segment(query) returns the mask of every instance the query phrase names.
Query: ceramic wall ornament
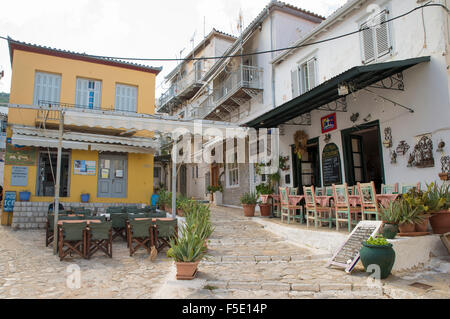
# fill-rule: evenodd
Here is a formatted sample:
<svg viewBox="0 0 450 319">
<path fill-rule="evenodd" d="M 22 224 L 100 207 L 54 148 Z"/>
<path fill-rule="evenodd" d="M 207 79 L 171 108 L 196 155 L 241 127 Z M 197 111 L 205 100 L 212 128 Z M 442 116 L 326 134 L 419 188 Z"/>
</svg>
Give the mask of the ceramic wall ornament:
<svg viewBox="0 0 450 319">
<path fill-rule="evenodd" d="M 438 145 L 437 153 L 438 152 L 443 153 L 444 151 L 445 146 L 446 146 L 445 142 L 441 140 L 441 141 Z"/>
<path fill-rule="evenodd" d="M 387 148 L 391 148 L 393 146 L 392 137 L 392 129 L 390 127 L 386 127 L 384 131 L 385 135 L 385 141 L 384 139 L 383 145 Z"/>
<path fill-rule="evenodd" d="M 404 155 L 409 151 L 410 147 L 404 140 L 400 142 L 396 149 L 396 153 L 399 155 L 403 156 Z"/>
<path fill-rule="evenodd" d="M 407 167 L 414 167 L 416 165 L 414 153 L 413 151 L 409 156 L 408 164 Z"/>
<path fill-rule="evenodd" d="M 397 164 L 397 154 L 395 150 L 391 152 L 391 164 Z"/>
<path fill-rule="evenodd" d="M 351 117 L 350 118 L 351 122 L 356 123 L 358 120 L 360 116 L 360 114 L 358 113 L 353 113 Z"/>
<path fill-rule="evenodd" d="M 429 136 L 422 136 L 419 141 L 416 145 L 411 155 L 414 157 L 415 166 L 419 168 L 423 168 L 434 167 L 435 163 L 433 155 L 433 143 Z"/>
</svg>

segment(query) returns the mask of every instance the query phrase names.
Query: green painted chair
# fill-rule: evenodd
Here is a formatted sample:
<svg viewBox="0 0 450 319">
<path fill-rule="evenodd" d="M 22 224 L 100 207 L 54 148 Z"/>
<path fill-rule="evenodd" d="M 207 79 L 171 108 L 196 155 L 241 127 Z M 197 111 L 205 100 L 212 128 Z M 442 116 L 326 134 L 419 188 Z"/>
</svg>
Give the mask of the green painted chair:
<svg viewBox="0 0 450 319">
<path fill-rule="evenodd" d="M 147 214 L 143 213 L 128 213 L 127 216 L 128 216 L 128 220 L 133 220 L 137 218 L 148 218 Z"/>
<path fill-rule="evenodd" d="M 354 188 L 356 187 L 352 186 L 349 186 L 348 188 L 348 192 L 351 197 L 354 193 Z"/>
<path fill-rule="evenodd" d="M 420 182 L 415 185 L 413 184 L 402 184 L 401 189 L 401 194 L 405 194 L 408 193 L 409 190 L 416 188 L 419 192 L 421 188 L 421 184 Z"/>
<path fill-rule="evenodd" d="M 153 241 L 154 235 L 154 223 L 150 220 L 129 220 L 127 228 L 128 245 L 130 250 L 130 256 L 132 256 L 139 248 L 143 248 L 147 250 L 150 255 L 151 251 L 151 247 L 155 245 Z M 133 246 L 134 242 L 137 245 Z"/>
<path fill-rule="evenodd" d="M 115 213 L 110 215 L 112 223 L 113 235 L 113 240 L 119 236 L 123 238 L 126 242 L 127 241 L 127 237 L 126 222 L 128 217 L 127 214 L 119 213 Z"/>
<path fill-rule="evenodd" d="M 292 206 L 293 211 L 295 209 L 294 213 L 292 217 L 294 220 L 295 222 L 296 220 L 300 223 L 304 222 L 303 221 L 303 207 L 298 205 L 297 206 L 289 205 Z M 289 188 L 289 195 L 298 195 L 298 188 Z M 297 214 L 297 211 L 300 211 L 300 214 Z"/>
<path fill-rule="evenodd" d="M 348 232 L 351 232 L 354 226 L 356 226 L 359 220 L 359 214 L 361 214 L 361 207 L 352 207 L 349 201 L 349 196 L 348 187 L 346 183 L 342 185 L 334 185 L 332 186 L 335 205 L 335 216 L 336 230 L 339 231 L 341 223 L 346 223 L 348 227 Z"/>
<path fill-rule="evenodd" d="M 358 185 L 362 214 L 362 220 L 380 220 L 379 211 L 379 206 L 377 202 L 375 186 L 374 182 L 369 183 L 358 183 Z"/>
<path fill-rule="evenodd" d="M 102 222 L 106 222 L 106 217 L 104 216 L 85 216 L 85 220 L 98 220 Z"/>
<path fill-rule="evenodd" d="M 398 194 L 398 183 L 396 183 L 394 184 L 388 185 L 382 184 L 381 189 L 381 194 Z"/>
<path fill-rule="evenodd" d="M 60 216 L 58 214 L 58 220 L 84 220 L 84 215 L 74 216 L 70 216 L 66 215 Z"/>
<path fill-rule="evenodd" d="M 354 191 L 354 195 L 359 196 L 359 189 L 357 185 L 355 185 L 354 187 L 353 185 Z"/>
<path fill-rule="evenodd" d="M 156 230 L 154 239 L 157 244 L 157 251 L 161 251 L 165 247 L 170 247 L 170 238 L 178 238 L 178 223 L 177 218 L 173 220 L 156 220 Z"/>
<path fill-rule="evenodd" d="M 333 186 L 328 186 L 330 187 L 325 187 L 325 196 L 333 196 Z"/>
<path fill-rule="evenodd" d="M 315 189 L 315 195 L 318 196 L 323 196 L 323 189 L 322 187 L 318 187 L 316 188 Z"/>
<path fill-rule="evenodd" d="M 46 228 L 46 237 L 45 242 L 47 248 L 51 242 L 52 243 L 54 239 L 54 216 L 53 214 L 49 214 L 47 217 Z"/>
<path fill-rule="evenodd" d="M 148 214 L 150 218 L 165 218 L 167 217 L 167 213 L 163 211 L 154 211 L 156 212 L 152 212 Z"/>
<path fill-rule="evenodd" d="M 90 223 L 89 228 L 87 232 L 87 246 L 86 255 L 89 260 L 96 252 L 100 250 L 104 252 L 108 256 L 112 259 L 112 222 L 104 222 L 100 223 Z"/>
<path fill-rule="evenodd" d="M 126 212 L 129 213 L 134 213 L 139 212 L 139 210 L 138 206 L 126 206 L 125 209 Z"/>
<path fill-rule="evenodd" d="M 61 261 L 69 254 L 75 253 L 84 258 L 85 258 L 86 246 L 86 228 L 87 224 L 86 222 L 74 223 L 64 223 L 64 221 L 59 229 L 59 256 Z M 66 251 L 63 247 L 67 247 Z"/>
<path fill-rule="evenodd" d="M 121 214 L 125 212 L 124 208 L 122 207 L 114 206 L 116 207 L 109 207 L 107 208 L 106 213 L 111 214 Z"/>
<path fill-rule="evenodd" d="M 305 203 L 307 226 L 308 228 L 310 225 L 310 221 L 314 221 L 315 227 L 321 226 L 322 228 L 322 223 L 328 223 L 330 230 L 332 227 L 333 218 L 332 213 L 332 207 L 324 207 L 317 205 L 316 197 L 316 193 L 313 186 L 309 187 L 304 187 Z"/>
</svg>

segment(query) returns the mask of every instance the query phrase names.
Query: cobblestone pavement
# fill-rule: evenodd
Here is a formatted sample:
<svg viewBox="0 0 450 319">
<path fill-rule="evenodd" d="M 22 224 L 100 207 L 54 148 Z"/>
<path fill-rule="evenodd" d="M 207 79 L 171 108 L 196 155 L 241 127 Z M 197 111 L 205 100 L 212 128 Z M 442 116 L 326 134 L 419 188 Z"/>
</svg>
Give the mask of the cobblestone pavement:
<svg viewBox="0 0 450 319">
<path fill-rule="evenodd" d="M 450 298 L 450 276 L 447 269 L 433 270 L 422 273 L 406 273 L 400 277 L 391 276 L 380 286 L 369 285 L 368 276 L 360 265 L 350 276 L 340 269 L 324 267 L 332 254 L 292 244 L 266 230 L 259 224 L 243 216 L 242 210 L 221 207 L 213 209 L 212 218 L 216 228 L 208 246 L 211 257 L 209 261 L 200 263 L 198 278 L 205 281 L 204 289 L 193 291 L 188 298 Z M 426 283 L 434 288 L 427 290 L 410 287 L 409 284 L 415 282 Z M 450 265 L 448 259 L 445 265 Z"/>
<path fill-rule="evenodd" d="M 263 228 L 259 223 L 243 216 L 242 209 L 213 208 L 212 219 L 216 228 L 208 246 L 209 259 L 200 263 L 198 277 L 195 281 L 175 281 L 175 265 L 161 252 L 153 264 L 144 251 L 131 257 L 125 243 L 118 239 L 113 243 L 113 259 L 98 255 L 89 260 L 74 258 L 60 262 L 58 257 L 52 255 L 52 247 L 44 248 L 44 231 L 14 231 L 7 227 L 0 227 L 0 298 L 185 298 L 192 299 L 215 298 L 363 298 L 450 298 L 450 259 L 442 260 L 435 259 L 428 269 L 391 276 L 380 286 L 368 286 L 367 276 L 360 267 L 349 276 L 343 270 L 324 267 L 331 254 L 290 243 Z M 67 270 L 70 265 L 79 265 L 81 272 L 81 289 L 69 289 L 66 283 L 70 274 Z M 408 285 L 418 282 L 429 285 L 429 289 L 412 288 Z"/>
</svg>

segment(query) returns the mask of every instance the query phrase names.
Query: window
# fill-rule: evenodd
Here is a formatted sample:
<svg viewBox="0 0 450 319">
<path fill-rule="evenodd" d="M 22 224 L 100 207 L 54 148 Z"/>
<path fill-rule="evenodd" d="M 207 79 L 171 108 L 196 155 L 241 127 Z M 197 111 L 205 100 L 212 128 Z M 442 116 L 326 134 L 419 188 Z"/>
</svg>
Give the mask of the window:
<svg viewBox="0 0 450 319">
<path fill-rule="evenodd" d="M 195 81 L 197 82 L 201 81 L 203 74 L 203 60 L 199 60 L 195 62 L 194 63 L 195 77 Z"/>
<path fill-rule="evenodd" d="M 193 179 L 196 178 L 198 179 L 198 165 L 194 166 L 192 166 L 192 177 Z"/>
<path fill-rule="evenodd" d="M 239 186 L 239 169 L 237 161 L 237 153 L 234 153 L 234 162 L 232 163 L 226 164 L 227 185 L 228 187 L 232 187 Z"/>
<path fill-rule="evenodd" d="M 99 81 L 85 79 L 77 78 L 76 87 L 76 95 L 75 104 L 80 107 L 84 108 L 95 109 L 100 109 L 101 93 L 101 82 Z"/>
<path fill-rule="evenodd" d="M 127 85 L 117 84 L 116 85 L 115 110 L 120 111 L 128 112 L 132 112 L 137 113 L 137 87 Z"/>
<path fill-rule="evenodd" d="M 316 58 L 312 58 L 301 64 L 295 70 L 291 72 L 292 86 L 292 93 L 294 98 L 303 94 L 314 88 L 316 85 Z"/>
<path fill-rule="evenodd" d="M 35 72 L 34 97 L 33 101 L 34 105 L 45 104 L 44 102 L 48 102 L 59 103 L 60 101 L 61 75 L 59 75 L 40 72 Z"/>
<path fill-rule="evenodd" d="M 361 32 L 361 41 L 362 55 L 363 63 L 369 63 L 378 59 L 390 53 L 392 48 L 389 29 L 389 25 L 386 21 L 388 20 L 388 10 L 385 10 L 380 13 L 374 17 L 367 21 L 361 24 L 360 29 L 366 29 Z"/>
<path fill-rule="evenodd" d="M 161 167 L 154 167 L 154 178 L 160 178 L 161 174 Z"/>
</svg>

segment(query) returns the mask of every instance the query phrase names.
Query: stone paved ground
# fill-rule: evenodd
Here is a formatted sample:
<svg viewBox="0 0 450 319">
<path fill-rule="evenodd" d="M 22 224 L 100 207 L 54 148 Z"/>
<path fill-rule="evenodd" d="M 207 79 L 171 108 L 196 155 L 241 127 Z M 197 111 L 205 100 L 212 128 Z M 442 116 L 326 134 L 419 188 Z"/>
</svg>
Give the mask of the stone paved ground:
<svg viewBox="0 0 450 319">
<path fill-rule="evenodd" d="M 450 298 L 450 260 L 435 260 L 429 269 L 392 276 L 384 282 L 382 287 L 368 287 L 366 274 L 359 268 L 351 276 L 339 269 L 328 269 L 324 267 L 331 254 L 292 244 L 264 229 L 262 225 L 249 218 L 244 217 L 241 209 L 213 208 L 212 217 L 216 229 L 209 244 L 209 259 L 200 263 L 197 280 L 186 282 L 175 280 L 175 267 L 162 251 L 153 264 L 144 252 L 130 257 L 125 243 L 115 240 L 113 247 L 113 260 L 99 255 L 89 260 L 75 258 L 62 262 L 52 254 L 52 248 L 44 248 L 44 231 L 14 231 L 6 227 L 0 227 L 0 298 L 187 298 L 191 299 L 212 298 Z M 67 267 L 75 264 L 81 268 L 81 288 L 73 290 L 66 286 L 68 276 Z M 428 290 L 409 287 L 414 282 L 429 284 L 432 288 Z"/>
</svg>

